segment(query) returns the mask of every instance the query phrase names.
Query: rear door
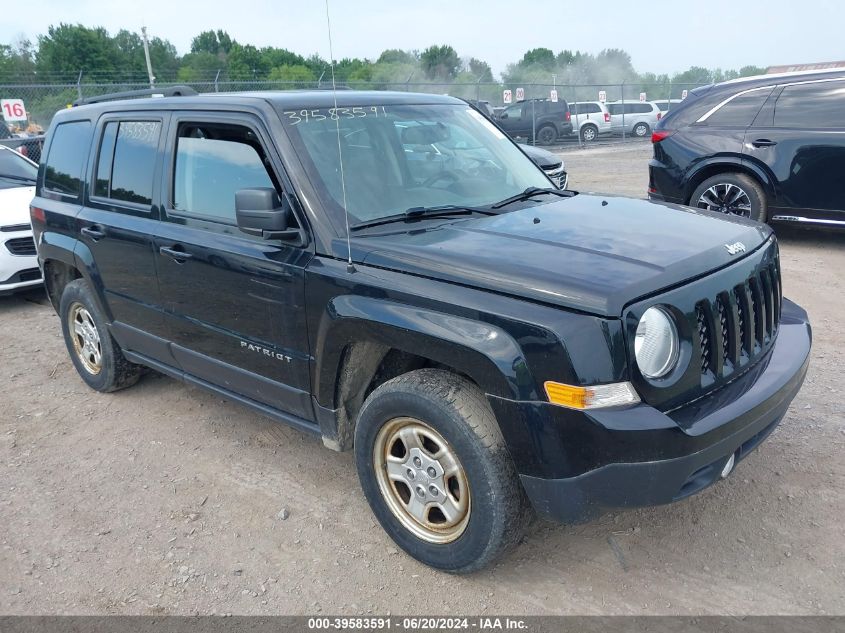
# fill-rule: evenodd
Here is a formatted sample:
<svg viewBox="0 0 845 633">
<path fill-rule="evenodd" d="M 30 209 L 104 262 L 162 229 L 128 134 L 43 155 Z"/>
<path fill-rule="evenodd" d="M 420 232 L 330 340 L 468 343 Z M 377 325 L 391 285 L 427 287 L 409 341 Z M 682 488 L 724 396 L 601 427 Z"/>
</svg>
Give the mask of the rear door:
<svg viewBox="0 0 845 633">
<path fill-rule="evenodd" d="M 88 171 L 89 177 L 84 206 L 78 217 L 80 239 L 93 257 L 93 263 L 113 318 L 113 333 L 124 348 L 141 353 L 164 362 L 172 362 L 162 338 L 164 333 L 152 238 L 158 223 L 158 209 L 152 202 L 157 199 L 159 184 L 156 174 L 168 114 L 159 112 L 133 112 L 103 116 L 97 123 Z"/>
<path fill-rule="evenodd" d="M 499 125 L 511 136 L 525 136 L 531 131 L 531 113 L 530 109 L 525 102 L 521 102 L 508 107 L 502 113 L 498 121 Z M 527 113 L 527 121 L 525 118 Z"/>
<path fill-rule="evenodd" d="M 748 131 L 745 146 L 747 160 L 764 164 L 776 180 L 778 193 L 770 209 L 770 216 L 795 215 L 836 222 L 845 221 L 845 79 L 799 83 L 784 86 L 768 116 L 761 116 Z"/>
<path fill-rule="evenodd" d="M 304 269 L 311 257 L 310 249 L 248 235 L 237 229 L 234 194 L 241 188 L 272 187 L 289 203 L 281 186 L 281 163 L 260 120 L 249 114 L 188 112 L 174 113 L 167 140 L 167 155 L 162 171 L 164 210 L 155 238 L 155 254 L 168 334 L 175 359 L 188 374 L 239 395 L 308 420 L 314 419 L 310 399 L 309 356 L 304 303 Z"/>
</svg>

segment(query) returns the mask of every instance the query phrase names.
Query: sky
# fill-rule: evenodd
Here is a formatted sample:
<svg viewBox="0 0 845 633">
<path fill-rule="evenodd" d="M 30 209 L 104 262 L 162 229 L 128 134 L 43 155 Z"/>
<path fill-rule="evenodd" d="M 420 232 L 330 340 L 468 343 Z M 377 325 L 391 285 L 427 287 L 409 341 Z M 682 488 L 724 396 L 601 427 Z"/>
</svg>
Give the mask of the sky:
<svg viewBox="0 0 845 633">
<path fill-rule="evenodd" d="M 570 49 L 596 53 L 605 48 L 623 48 L 631 55 L 635 70 L 670 74 L 694 65 L 726 69 L 752 65 L 761 66 L 843 60 L 842 27 L 845 22 L 845 3 L 840 0 L 675 0 L 640 1 L 596 0 L 583 1 L 497 0 L 474 1 L 462 0 L 329 0 L 335 60 L 345 57 L 376 58 L 384 48 L 423 49 L 432 44 L 451 44 L 463 58 L 475 57 L 488 61 L 497 75 L 531 48 Z M 189 51 L 191 38 L 204 30 L 222 28 L 241 43 L 286 48 L 306 56 L 316 52 L 328 59 L 325 0 L 236 0 L 177 1 L 169 0 L 30 0 L 25 11 L 5 11 L 0 26 L 0 43 L 14 43 L 22 35 L 34 41 L 50 25 L 62 22 L 104 27 L 112 34 L 123 28 L 138 31 L 145 24 L 150 35 L 170 40 L 181 55 Z"/>
</svg>

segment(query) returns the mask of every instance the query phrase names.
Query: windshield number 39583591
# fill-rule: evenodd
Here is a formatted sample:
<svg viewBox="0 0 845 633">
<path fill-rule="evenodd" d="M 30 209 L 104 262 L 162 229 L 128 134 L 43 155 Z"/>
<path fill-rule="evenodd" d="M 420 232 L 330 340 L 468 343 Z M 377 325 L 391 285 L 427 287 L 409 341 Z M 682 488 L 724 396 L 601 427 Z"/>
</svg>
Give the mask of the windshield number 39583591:
<svg viewBox="0 0 845 633">
<path fill-rule="evenodd" d="M 355 107 L 347 108 L 343 107 L 324 109 L 306 109 L 295 111 L 284 111 L 290 125 L 296 125 L 302 122 L 322 121 L 328 118 L 335 120 L 342 118 L 382 117 L 387 116 L 384 106 L 373 106 L 369 107 Z"/>
</svg>

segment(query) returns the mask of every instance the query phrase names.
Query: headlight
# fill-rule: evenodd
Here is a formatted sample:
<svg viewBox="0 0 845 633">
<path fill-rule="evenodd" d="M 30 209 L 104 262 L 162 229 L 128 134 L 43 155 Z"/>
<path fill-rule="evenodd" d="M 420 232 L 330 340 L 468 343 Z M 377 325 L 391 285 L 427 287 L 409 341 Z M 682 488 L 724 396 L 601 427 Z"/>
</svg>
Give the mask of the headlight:
<svg viewBox="0 0 845 633">
<path fill-rule="evenodd" d="M 679 354 L 679 340 L 676 327 L 671 317 L 662 307 L 650 307 L 642 316 L 637 327 L 634 345 L 636 361 L 640 371 L 645 377 L 652 379 L 663 377 L 671 371 L 677 363 Z"/>
</svg>

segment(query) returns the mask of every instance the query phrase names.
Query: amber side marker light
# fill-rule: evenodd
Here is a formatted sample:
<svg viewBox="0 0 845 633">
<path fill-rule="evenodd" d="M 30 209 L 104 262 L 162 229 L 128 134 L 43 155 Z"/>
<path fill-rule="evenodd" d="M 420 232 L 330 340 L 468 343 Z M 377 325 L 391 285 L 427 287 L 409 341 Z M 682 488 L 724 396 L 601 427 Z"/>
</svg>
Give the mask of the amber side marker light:
<svg viewBox="0 0 845 633">
<path fill-rule="evenodd" d="M 576 386 L 550 381 L 545 381 L 544 386 L 549 402 L 564 407 L 581 410 L 630 405 L 641 401 L 633 385 L 627 382 L 588 386 Z"/>
</svg>

